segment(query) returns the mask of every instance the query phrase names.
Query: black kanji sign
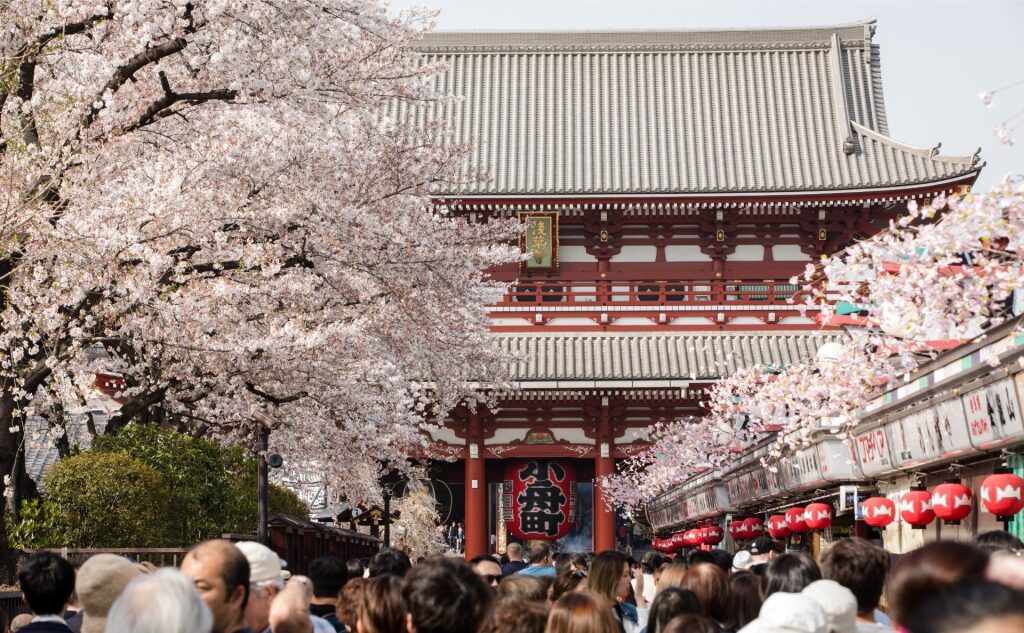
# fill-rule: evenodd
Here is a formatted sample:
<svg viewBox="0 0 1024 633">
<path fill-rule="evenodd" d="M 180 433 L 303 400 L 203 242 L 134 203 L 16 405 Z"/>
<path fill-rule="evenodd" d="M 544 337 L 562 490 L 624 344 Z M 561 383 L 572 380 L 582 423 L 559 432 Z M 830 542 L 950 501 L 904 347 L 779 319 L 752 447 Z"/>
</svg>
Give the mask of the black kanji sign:
<svg viewBox="0 0 1024 633">
<path fill-rule="evenodd" d="M 572 488 L 574 474 L 571 467 L 548 459 L 540 458 L 510 466 L 506 479 L 511 479 L 513 486 L 514 509 L 509 526 L 511 532 L 521 539 L 558 539 L 565 535 L 571 526 Z"/>
</svg>

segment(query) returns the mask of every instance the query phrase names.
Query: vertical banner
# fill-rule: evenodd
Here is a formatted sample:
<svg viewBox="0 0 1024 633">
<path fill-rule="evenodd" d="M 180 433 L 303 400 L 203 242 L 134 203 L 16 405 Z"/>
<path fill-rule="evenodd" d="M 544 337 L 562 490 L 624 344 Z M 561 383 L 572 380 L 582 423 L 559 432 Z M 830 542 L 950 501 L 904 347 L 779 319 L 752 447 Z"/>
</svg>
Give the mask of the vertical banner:
<svg viewBox="0 0 1024 633">
<path fill-rule="evenodd" d="M 572 527 L 576 508 L 576 474 L 573 465 L 544 458 L 510 463 L 507 467 L 502 493 L 503 505 L 506 498 L 510 501 L 510 516 L 505 514 L 506 526 L 510 533 L 522 540 L 556 540 L 568 534 Z"/>
<path fill-rule="evenodd" d="M 527 257 L 521 264 L 521 272 L 556 272 L 559 264 L 558 221 L 558 214 L 554 212 L 520 212 L 519 217 L 523 224 L 523 229 L 520 235 L 520 248 Z"/>
</svg>

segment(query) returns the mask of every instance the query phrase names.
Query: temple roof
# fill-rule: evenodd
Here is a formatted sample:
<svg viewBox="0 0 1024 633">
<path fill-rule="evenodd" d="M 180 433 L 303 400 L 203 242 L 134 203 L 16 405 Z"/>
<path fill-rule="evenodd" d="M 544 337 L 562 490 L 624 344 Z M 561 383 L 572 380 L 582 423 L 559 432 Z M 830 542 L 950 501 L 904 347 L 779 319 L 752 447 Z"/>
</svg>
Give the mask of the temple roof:
<svg viewBox="0 0 1024 633">
<path fill-rule="evenodd" d="M 427 113 L 415 111 L 415 106 L 395 105 L 396 116 L 442 116 L 453 126 L 456 141 L 475 143 L 465 168 L 486 171 L 490 178 L 467 187 L 469 195 L 724 194 L 839 191 L 901 187 L 963 179 L 979 172 L 978 155 L 939 156 L 938 147 L 922 148 L 899 143 L 888 136 L 877 45 L 871 43 L 874 21 L 841 26 L 753 30 L 594 32 L 433 32 L 410 46 L 430 60 L 448 62 L 448 69 L 435 80 L 438 90 L 461 97 L 459 101 L 426 106 Z"/>
<path fill-rule="evenodd" d="M 716 379 L 752 364 L 787 366 L 813 359 L 819 347 L 827 342 L 841 339 L 844 335 L 835 332 L 809 331 L 769 333 L 760 332 L 621 333 L 509 334 L 496 336 L 502 349 L 518 357 L 512 368 L 512 379 L 524 387 L 567 388 L 594 386 L 624 387 L 639 386 L 680 386 L 669 382 Z M 663 385 L 654 385 L 649 381 L 663 381 Z M 614 380 L 621 384 L 603 384 Z M 627 384 L 634 381 L 644 384 Z"/>
</svg>

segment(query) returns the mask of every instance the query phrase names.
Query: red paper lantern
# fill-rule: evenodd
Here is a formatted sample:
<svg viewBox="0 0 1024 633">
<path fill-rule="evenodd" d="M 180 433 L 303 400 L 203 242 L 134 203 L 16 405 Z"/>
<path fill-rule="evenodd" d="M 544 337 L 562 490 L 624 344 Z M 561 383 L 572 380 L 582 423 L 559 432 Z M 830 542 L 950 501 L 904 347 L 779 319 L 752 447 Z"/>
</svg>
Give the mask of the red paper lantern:
<svg viewBox="0 0 1024 633">
<path fill-rule="evenodd" d="M 741 520 L 734 520 L 729 523 L 728 528 L 731 537 L 736 541 L 744 540 L 747 537 L 743 529 L 745 521 Z"/>
<path fill-rule="evenodd" d="M 806 522 L 805 515 L 805 508 L 801 507 L 790 507 L 785 513 L 787 524 L 791 533 L 800 533 L 808 531 L 809 528 Z"/>
<path fill-rule="evenodd" d="M 807 526 L 812 530 L 823 530 L 827 529 L 831 526 L 832 518 L 832 507 L 828 504 L 818 502 L 809 504 L 805 509 L 805 521 Z"/>
<path fill-rule="evenodd" d="M 862 504 L 862 508 L 863 520 L 870 526 L 883 529 L 894 521 L 896 513 L 896 505 L 891 499 L 884 497 L 873 497 L 865 500 Z"/>
<path fill-rule="evenodd" d="M 508 509 L 510 518 L 506 522 L 508 531 L 521 540 L 557 540 L 567 535 L 575 524 L 576 494 L 576 472 L 572 462 L 539 458 L 510 462 L 506 467 L 504 481 L 511 493 L 507 498 L 511 500 L 511 505 Z"/>
<path fill-rule="evenodd" d="M 973 496 L 969 488 L 956 480 L 938 485 L 932 492 L 932 505 L 936 516 L 944 520 L 946 524 L 957 525 L 970 514 L 973 502 Z"/>
<path fill-rule="evenodd" d="M 685 533 L 676 533 L 670 538 L 671 544 L 671 551 L 675 552 L 681 549 L 685 546 Z"/>
<path fill-rule="evenodd" d="M 764 527 L 762 521 L 757 518 L 748 518 L 743 521 L 743 529 L 744 537 L 748 539 L 754 539 L 762 535 Z"/>
<path fill-rule="evenodd" d="M 936 515 L 933 509 L 931 493 L 922 488 L 914 488 L 903 495 L 900 500 L 900 516 L 915 529 L 923 529 L 935 519 Z"/>
<path fill-rule="evenodd" d="M 789 536 L 790 532 L 786 516 L 780 515 L 774 515 L 769 518 L 767 524 L 767 531 L 772 538 L 779 539 L 785 538 Z"/>
<path fill-rule="evenodd" d="M 712 525 L 704 528 L 704 537 L 703 544 L 710 545 L 717 545 L 724 539 L 724 532 L 720 526 L 716 525 Z"/>
<path fill-rule="evenodd" d="M 996 516 L 999 521 L 1010 521 L 1012 516 L 1024 509 L 1024 478 L 1009 472 L 998 472 L 984 479 L 981 486 L 981 500 L 987 510 Z"/>
<path fill-rule="evenodd" d="M 698 545 L 699 541 L 698 530 L 693 529 L 686 531 L 683 535 L 683 545 L 686 547 L 694 547 Z"/>
</svg>

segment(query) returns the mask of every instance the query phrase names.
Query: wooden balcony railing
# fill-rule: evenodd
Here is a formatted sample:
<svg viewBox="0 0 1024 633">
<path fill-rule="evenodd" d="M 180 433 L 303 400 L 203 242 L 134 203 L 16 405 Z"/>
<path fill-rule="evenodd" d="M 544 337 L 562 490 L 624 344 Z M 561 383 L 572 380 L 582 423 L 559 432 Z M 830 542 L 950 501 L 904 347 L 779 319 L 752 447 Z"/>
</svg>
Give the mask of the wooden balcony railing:
<svg viewBox="0 0 1024 633">
<path fill-rule="evenodd" d="M 789 283 L 770 281 L 736 281 L 732 282 L 710 281 L 590 281 L 546 280 L 542 281 L 520 281 L 511 285 L 498 306 L 524 308 L 554 304 L 589 307 L 624 305 L 647 306 L 703 306 L 728 304 L 763 305 L 786 304 L 798 294 L 800 287 Z"/>
</svg>

